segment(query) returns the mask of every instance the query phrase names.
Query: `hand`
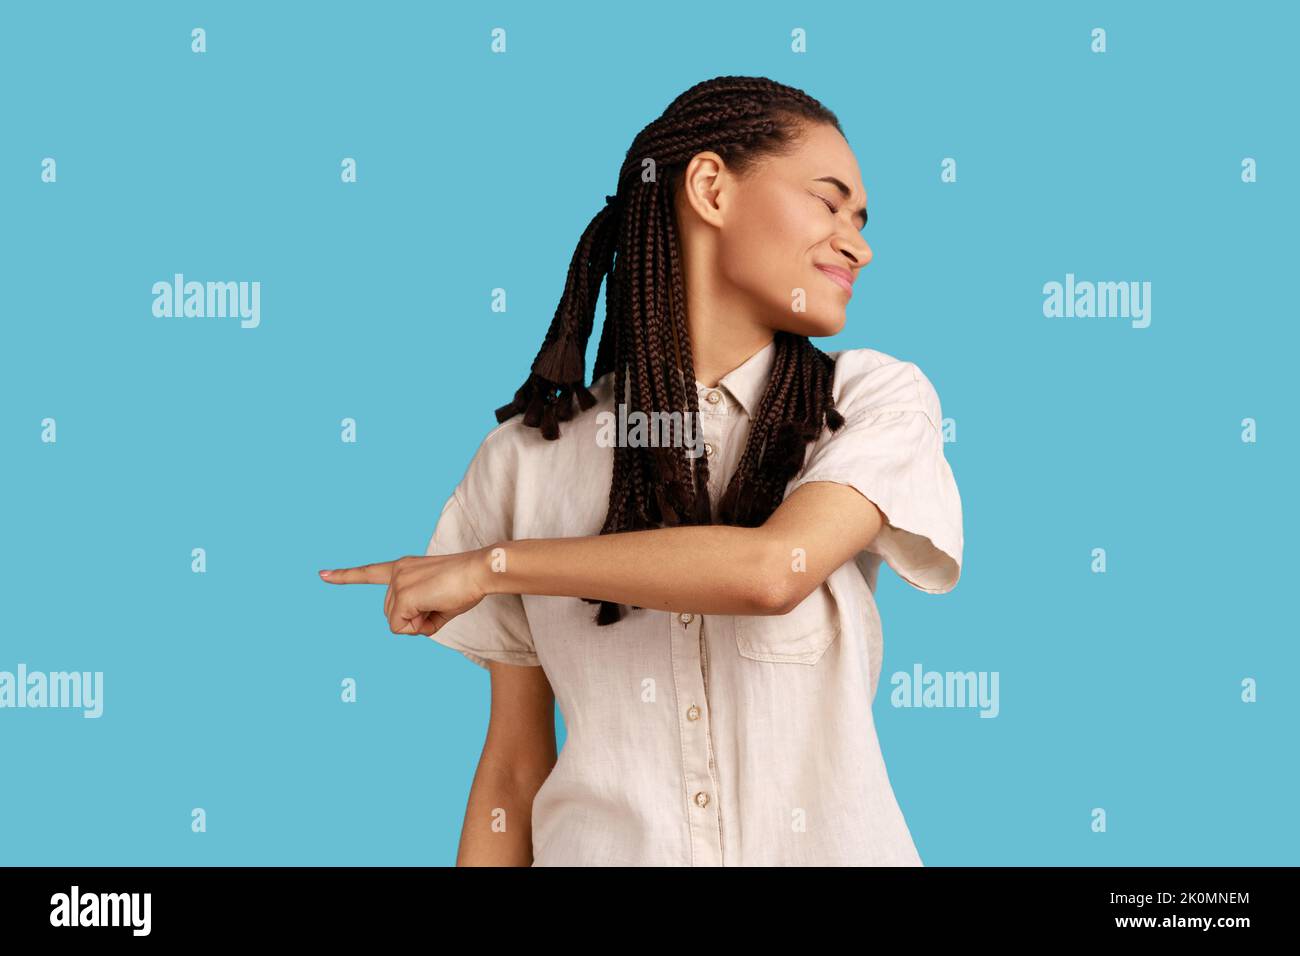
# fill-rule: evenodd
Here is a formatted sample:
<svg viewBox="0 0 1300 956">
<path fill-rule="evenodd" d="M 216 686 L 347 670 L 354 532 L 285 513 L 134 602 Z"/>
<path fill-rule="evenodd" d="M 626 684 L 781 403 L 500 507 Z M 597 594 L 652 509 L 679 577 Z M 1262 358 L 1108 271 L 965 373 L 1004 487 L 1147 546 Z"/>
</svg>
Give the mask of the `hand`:
<svg viewBox="0 0 1300 956">
<path fill-rule="evenodd" d="M 407 556 L 391 561 L 319 572 L 323 580 L 335 584 L 382 584 L 388 586 L 384 607 L 391 631 L 396 634 L 433 634 L 452 618 L 467 611 L 479 603 L 486 594 L 478 572 L 485 567 L 485 557 L 479 552 L 472 551 L 448 555 L 430 556 Z"/>
</svg>

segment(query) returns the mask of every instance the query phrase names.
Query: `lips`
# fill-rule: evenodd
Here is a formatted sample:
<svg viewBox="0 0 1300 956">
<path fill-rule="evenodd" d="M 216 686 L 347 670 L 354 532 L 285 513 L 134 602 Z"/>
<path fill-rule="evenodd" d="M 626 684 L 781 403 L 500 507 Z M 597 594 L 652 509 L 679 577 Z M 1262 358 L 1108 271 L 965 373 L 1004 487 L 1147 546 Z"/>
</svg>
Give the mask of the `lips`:
<svg viewBox="0 0 1300 956">
<path fill-rule="evenodd" d="M 851 295 L 852 295 L 852 278 L 850 273 L 846 270 L 819 265 L 815 267 Z"/>
</svg>

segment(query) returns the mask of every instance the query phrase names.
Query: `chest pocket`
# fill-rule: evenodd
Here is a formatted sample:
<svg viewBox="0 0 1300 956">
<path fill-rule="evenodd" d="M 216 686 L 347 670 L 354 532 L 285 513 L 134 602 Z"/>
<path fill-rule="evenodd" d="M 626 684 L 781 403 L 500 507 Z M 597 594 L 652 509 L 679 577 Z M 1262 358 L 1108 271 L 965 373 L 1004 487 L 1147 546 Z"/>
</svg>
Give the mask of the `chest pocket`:
<svg viewBox="0 0 1300 956">
<path fill-rule="evenodd" d="M 840 632 L 837 604 L 828 584 L 823 583 L 791 611 L 784 615 L 735 616 L 736 647 L 741 656 L 758 661 L 809 664 L 816 664 Z"/>
</svg>

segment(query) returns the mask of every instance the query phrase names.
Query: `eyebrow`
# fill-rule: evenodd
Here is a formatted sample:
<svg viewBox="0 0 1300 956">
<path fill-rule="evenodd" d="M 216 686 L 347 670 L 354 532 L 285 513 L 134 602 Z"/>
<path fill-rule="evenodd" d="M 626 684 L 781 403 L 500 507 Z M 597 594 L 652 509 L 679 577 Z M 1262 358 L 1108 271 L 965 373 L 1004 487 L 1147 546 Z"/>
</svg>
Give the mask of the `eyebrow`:
<svg viewBox="0 0 1300 956">
<path fill-rule="evenodd" d="M 851 189 L 836 177 L 830 176 L 818 177 L 815 181 L 826 182 L 835 186 L 840 192 L 843 198 L 847 199 L 851 194 Z M 861 216 L 861 225 L 859 228 L 865 227 L 868 221 L 868 215 L 865 205 L 856 211 L 856 215 Z"/>
</svg>

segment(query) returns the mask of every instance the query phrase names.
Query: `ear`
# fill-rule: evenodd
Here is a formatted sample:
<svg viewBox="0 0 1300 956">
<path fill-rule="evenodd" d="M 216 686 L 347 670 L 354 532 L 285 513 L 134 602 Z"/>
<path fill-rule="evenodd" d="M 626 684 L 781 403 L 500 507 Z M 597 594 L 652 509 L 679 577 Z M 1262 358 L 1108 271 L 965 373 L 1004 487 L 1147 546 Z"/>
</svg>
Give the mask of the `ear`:
<svg viewBox="0 0 1300 956">
<path fill-rule="evenodd" d="M 682 175 L 681 188 L 685 203 L 703 221 L 714 226 L 721 226 L 731 202 L 735 179 L 720 155 L 712 151 L 703 151 L 692 157 Z"/>
</svg>

